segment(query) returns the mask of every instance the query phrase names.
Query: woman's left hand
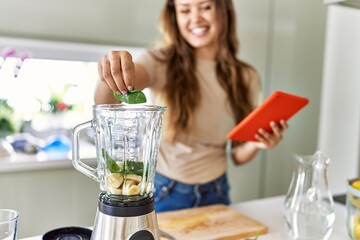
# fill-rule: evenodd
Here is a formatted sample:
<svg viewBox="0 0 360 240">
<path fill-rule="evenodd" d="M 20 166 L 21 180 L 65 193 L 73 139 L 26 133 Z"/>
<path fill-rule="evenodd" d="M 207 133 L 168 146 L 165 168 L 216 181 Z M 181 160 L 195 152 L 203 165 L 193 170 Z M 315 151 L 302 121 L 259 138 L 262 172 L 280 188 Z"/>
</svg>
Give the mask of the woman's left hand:
<svg viewBox="0 0 360 240">
<path fill-rule="evenodd" d="M 261 149 L 269 149 L 273 148 L 282 140 L 283 136 L 283 132 L 288 128 L 288 124 L 285 120 L 281 120 L 279 124 L 276 124 L 274 121 L 270 122 L 270 126 L 272 130 L 272 132 L 268 132 L 263 129 L 259 129 L 258 133 L 254 136 L 258 141 L 259 142 L 255 142 L 256 146 Z"/>
</svg>

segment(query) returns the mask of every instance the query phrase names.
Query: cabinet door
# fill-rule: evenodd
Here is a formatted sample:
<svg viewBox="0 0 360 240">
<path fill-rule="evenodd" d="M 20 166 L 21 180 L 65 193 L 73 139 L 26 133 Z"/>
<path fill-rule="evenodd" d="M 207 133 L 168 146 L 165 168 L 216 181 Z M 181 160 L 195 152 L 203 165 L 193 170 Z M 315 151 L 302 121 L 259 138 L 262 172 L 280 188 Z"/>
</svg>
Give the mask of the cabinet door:
<svg viewBox="0 0 360 240">
<path fill-rule="evenodd" d="M 330 185 L 334 193 L 342 193 L 346 191 L 346 180 L 358 176 L 359 170 L 360 125 L 360 28 L 360 9 L 336 5 L 332 5 L 328 7 L 326 42 L 324 64 L 323 83 L 321 105 L 318 148 L 323 150 L 332 160 L 329 173 Z"/>
<path fill-rule="evenodd" d="M 1 208 L 8 208 L 17 210 L 20 214 L 18 234 L 19 239 L 22 238 L 37 235 L 42 235 L 48 231 L 56 228 L 68 226 L 92 226 L 94 222 L 97 208 L 98 195 L 100 191 L 98 183 L 84 175 L 74 169 L 69 160 L 69 167 L 52 169 L 38 170 L 28 170 L 16 172 L 1 173 L 0 178 L 0 204 Z"/>
</svg>

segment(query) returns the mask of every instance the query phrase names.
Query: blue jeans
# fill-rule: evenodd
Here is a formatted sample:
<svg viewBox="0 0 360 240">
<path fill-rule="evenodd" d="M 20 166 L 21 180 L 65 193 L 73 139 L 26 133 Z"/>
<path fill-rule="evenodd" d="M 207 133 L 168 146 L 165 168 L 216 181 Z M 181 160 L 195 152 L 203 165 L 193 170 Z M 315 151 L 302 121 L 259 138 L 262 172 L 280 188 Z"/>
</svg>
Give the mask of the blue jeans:
<svg viewBox="0 0 360 240">
<path fill-rule="evenodd" d="M 155 200 L 155 206 L 156 212 L 161 212 L 165 211 L 183 209 L 188 208 L 208 205 L 215 204 L 230 204 L 229 191 L 229 187 L 226 174 L 223 175 L 211 182 L 203 184 L 199 184 L 191 185 L 175 181 L 160 174 L 156 172 L 155 181 L 155 192 L 154 196 Z"/>
</svg>

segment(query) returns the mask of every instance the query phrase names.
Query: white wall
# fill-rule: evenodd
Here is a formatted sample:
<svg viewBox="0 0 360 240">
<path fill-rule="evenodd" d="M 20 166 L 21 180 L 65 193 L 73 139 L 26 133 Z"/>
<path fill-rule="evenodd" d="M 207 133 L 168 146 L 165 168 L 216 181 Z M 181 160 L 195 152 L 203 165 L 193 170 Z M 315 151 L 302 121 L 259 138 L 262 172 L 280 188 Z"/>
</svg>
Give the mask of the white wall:
<svg viewBox="0 0 360 240">
<path fill-rule="evenodd" d="M 310 101 L 309 105 L 289 121 L 290 126 L 289 130 L 285 133 L 285 139 L 278 148 L 266 152 L 262 161 L 265 171 L 265 180 L 263 183 L 263 196 L 283 194 L 286 193 L 292 172 L 293 160 L 293 154 L 308 155 L 313 154 L 316 150 L 319 109 L 319 102 L 322 77 L 323 50 L 325 27 L 326 8 L 321 1 L 314 1 L 310 0 L 300 1 L 278 0 L 273 2 L 272 9 L 273 9 L 272 38 L 269 46 L 270 56 L 267 65 L 268 71 L 266 72 L 265 79 L 266 90 L 269 92 L 279 89 L 307 97 Z"/>
<path fill-rule="evenodd" d="M 138 47 L 122 45 L 121 46 L 117 45 L 93 44 L 85 43 L 69 42 L 57 41 L 53 40 L 31 39 L 27 39 L 11 37 L 2 37 L 0 34 L 0 50 L 5 49 L 11 48 L 15 49 L 17 55 L 24 53 L 30 50 L 31 57 L 39 59 L 67 60 L 72 61 L 79 61 L 96 62 L 106 53 L 112 50 L 116 49 L 120 49 L 129 51 L 134 57 L 144 49 L 142 47 Z"/>
<path fill-rule="evenodd" d="M 0 3 L 0 15 L 2 19 L 0 22 L 0 36 L 13 36 L 35 38 L 39 38 L 49 40 L 59 40 L 90 43 L 100 43 L 114 45 L 127 45 L 138 46 L 151 45 L 158 33 L 156 24 L 163 1 L 135 0 L 111 0 L 107 1 L 97 0 L 51 0 L 47 1 L 39 0 L 2 0 Z"/>
<path fill-rule="evenodd" d="M 308 97 L 310 101 L 309 105 L 289 121 L 290 127 L 285 134 L 285 138 L 277 148 L 260 153 L 256 159 L 249 164 L 230 170 L 232 187 L 232 196 L 235 201 L 285 194 L 289 185 L 292 172 L 294 152 L 301 155 L 309 155 L 314 153 L 317 147 L 317 137 L 320 91 L 322 79 L 322 69 L 325 26 L 326 8 L 321 1 L 305 0 L 301 1 L 293 0 L 275 0 L 271 1 L 236 1 L 239 21 L 239 36 L 242 41 L 243 57 L 248 60 L 259 70 L 264 86 L 265 97 L 277 89 Z"/>
<path fill-rule="evenodd" d="M 276 90 L 282 90 L 310 98 L 310 104 L 290 121 L 290 129 L 286 132 L 284 141 L 275 149 L 262 152 L 250 163 L 239 167 L 235 167 L 229 162 L 229 170 L 233 201 L 238 201 L 282 194 L 286 193 L 289 184 L 292 171 L 292 159 L 294 153 L 303 154 L 311 154 L 316 150 L 323 55 L 326 12 L 326 8 L 321 1 L 307 0 L 263 0 L 259 1 L 247 0 L 233 0 L 236 7 L 238 22 L 238 34 L 241 41 L 241 58 L 247 61 L 257 68 L 263 81 L 265 97 Z M 135 46 L 152 46 L 158 35 L 156 24 L 163 1 L 133 0 L 86 1 L 54 0 L 47 1 L 33 0 L 22 1 L 16 0 L 2 0 L 0 4 L 0 14 L 5 21 L 0 21 L 0 36 L 15 36 L 39 38 L 50 40 L 61 40 L 86 42 L 96 44 L 103 44 Z"/>
</svg>

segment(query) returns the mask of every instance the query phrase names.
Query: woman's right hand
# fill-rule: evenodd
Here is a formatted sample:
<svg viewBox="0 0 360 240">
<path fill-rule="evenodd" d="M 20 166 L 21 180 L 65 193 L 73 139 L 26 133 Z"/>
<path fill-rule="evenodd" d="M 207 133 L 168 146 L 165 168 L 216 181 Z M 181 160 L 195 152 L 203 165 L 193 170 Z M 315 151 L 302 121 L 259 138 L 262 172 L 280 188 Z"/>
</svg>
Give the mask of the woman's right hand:
<svg viewBox="0 0 360 240">
<path fill-rule="evenodd" d="M 111 90 L 125 94 L 133 89 L 133 84 L 135 76 L 135 67 L 130 53 L 126 51 L 111 51 L 106 55 L 101 58 L 98 62 L 98 70 L 99 76 L 101 81 L 107 85 Z"/>
</svg>

